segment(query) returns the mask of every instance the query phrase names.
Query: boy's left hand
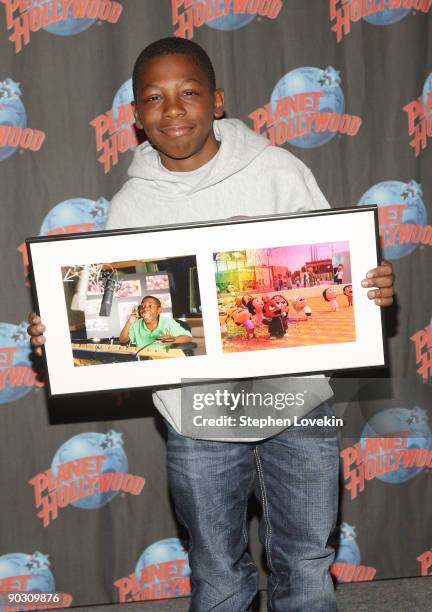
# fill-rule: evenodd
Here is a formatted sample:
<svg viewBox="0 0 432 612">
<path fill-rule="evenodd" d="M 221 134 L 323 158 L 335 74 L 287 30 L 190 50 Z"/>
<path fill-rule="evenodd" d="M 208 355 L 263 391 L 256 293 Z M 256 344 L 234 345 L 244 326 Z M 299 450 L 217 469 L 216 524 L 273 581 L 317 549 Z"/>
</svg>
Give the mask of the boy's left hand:
<svg viewBox="0 0 432 612">
<path fill-rule="evenodd" d="M 363 287 L 370 287 L 375 288 L 367 292 L 368 298 L 374 301 L 377 305 L 386 307 L 391 305 L 393 301 L 394 290 L 393 285 L 394 278 L 392 265 L 390 262 L 383 260 L 379 266 L 371 270 L 366 274 L 366 278 L 361 283 Z"/>
</svg>

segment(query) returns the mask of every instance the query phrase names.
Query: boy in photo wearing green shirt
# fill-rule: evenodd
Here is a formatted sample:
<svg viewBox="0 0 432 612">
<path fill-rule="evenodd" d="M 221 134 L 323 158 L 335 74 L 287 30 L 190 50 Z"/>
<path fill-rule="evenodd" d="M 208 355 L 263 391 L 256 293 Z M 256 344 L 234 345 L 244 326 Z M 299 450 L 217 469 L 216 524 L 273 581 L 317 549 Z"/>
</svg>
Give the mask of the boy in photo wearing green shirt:
<svg viewBox="0 0 432 612">
<path fill-rule="evenodd" d="M 131 314 L 128 319 L 120 334 L 119 339 L 122 343 L 130 342 L 135 345 L 140 346 L 144 346 L 156 341 L 164 343 L 177 344 L 185 343 L 190 341 L 192 336 L 190 332 L 185 329 L 178 323 L 174 319 L 160 314 L 162 305 L 159 299 L 153 296 L 146 296 L 142 300 L 137 312 L 136 308 L 134 307 Z"/>
</svg>

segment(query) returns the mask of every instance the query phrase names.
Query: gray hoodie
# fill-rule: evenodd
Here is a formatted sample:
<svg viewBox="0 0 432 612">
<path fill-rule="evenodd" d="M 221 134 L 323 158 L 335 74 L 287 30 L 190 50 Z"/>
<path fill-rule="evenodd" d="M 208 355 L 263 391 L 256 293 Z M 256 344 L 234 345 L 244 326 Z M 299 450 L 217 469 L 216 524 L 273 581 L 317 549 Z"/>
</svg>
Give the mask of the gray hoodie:
<svg viewBox="0 0 432 612">
<path fill-rule="evenodd" d="M 147 141 L 137 148 L 128 173 L 130 178 L 114 197 L 109 209 L 106 229 L 119 229 L 227 219 L 235 217 L 279 214 L 330 208 L 309 169 L 298 159 L 286 150 L 270 145 L 266 139 L 256 134 L 241 121 L 234 119 L 223 119 L 214 122 L 215 136 L 221 142 L 218 154 L 191 182 L 192 173 L 172 173 L 163 168 L 157 152 Z M 174 428 L 180 433 L 181 399 L 181 387 L 174 387 L 156 391 L 152 397 L 156 407 Z M 298 416 L 302 416 L 333 395 L 327 381 L 323 379 L 319 387 L 314 383 L 313 401 L 306 402 Z M 278 389 L 287 392 L 291 390 L 289 377 L 278 378 Z M 226 440 L 233 440 L 232 436 L 228 430 Z"/>
</svg>

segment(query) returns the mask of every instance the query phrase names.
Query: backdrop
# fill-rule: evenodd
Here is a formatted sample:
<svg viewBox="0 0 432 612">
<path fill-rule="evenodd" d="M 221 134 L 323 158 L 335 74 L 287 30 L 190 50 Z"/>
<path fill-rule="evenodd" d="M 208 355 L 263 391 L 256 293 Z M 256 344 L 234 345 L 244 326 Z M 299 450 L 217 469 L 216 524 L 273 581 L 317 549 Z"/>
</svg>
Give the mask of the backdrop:
<svg viewBox="0 0 432 612">
<path fill-rule="evenodd" d="M 150 41 L 175 33 L 203 44 L 215 64 L 219 85 L 226 89 L 227 116 L 242 118 L 250 127 L 301 158 L 311 168 L 333 208 L 378 203 L 383 254 L 394 263 L 398 304 L 386 314 L 390 369 L 339 401 L 340 411 L 349 411 L 349 424 L 341 438 L 340 550 L 332 572 L 343 582 L 432 573 L 432 530 L 428 516 L 432 491 L 432 445 L 429 410 L 432 363 L 431 310 L 432 100 L 432 0 L 171 0 L 3 0 L 0 9 L 0 175 L 2 198 L 2 251 L 0 335 L 0 491 L 0 591 L 35 590 L 64 593 L 63 606 L 179 596 L 189 593 L 189 569 L 166 486 L 163 429 L 147 392 L 124 392 L 47 402 L 41 380 L 33 368 L 24 322 L 31 306 L 24 241 L 29 236 L 102 229 L 111 198 L 124 182 L 135 140 L 130 110 L 132 66 L 137 55 Z M 253 519 L 251 546 L 257 560 L 262 558 Z"/>
</svg>

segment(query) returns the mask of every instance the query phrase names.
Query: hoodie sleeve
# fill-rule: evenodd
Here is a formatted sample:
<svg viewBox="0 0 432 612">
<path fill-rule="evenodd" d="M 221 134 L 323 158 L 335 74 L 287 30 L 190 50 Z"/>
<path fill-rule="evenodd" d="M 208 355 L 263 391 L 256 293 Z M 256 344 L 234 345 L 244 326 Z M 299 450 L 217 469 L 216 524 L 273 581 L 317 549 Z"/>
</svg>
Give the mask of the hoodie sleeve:
<svg viewBox="0 0 432 612">
<path fill-rule="evenodd" d="M 307 166 L 303 165 L 303 174 L 305 185 L 310 195 L 313 204 L 313 208 L 317 210 L 322 209 L 330 208 L 329 204 L 319 187 L 316 180 L 311 171 Z"/>
</svg>

